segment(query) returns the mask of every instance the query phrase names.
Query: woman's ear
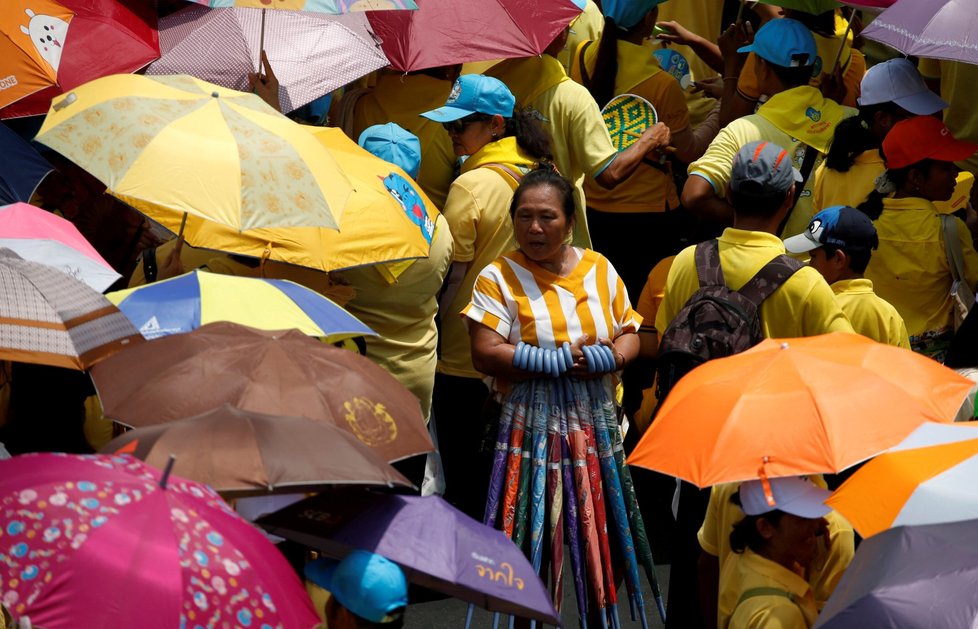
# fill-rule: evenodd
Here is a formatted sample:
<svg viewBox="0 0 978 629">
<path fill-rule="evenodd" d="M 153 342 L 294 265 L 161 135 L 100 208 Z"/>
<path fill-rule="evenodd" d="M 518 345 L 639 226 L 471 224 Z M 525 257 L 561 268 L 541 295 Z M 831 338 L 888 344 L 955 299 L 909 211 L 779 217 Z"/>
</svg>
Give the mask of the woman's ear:
<svg viewBox="0 0 978 629">
<path fill-rule="evenodd" d="M 770 521 L 763 517 L 761 517 L 756 520 L 755 525 L 757 531 L 764 540 L 770 540 L 775 535 L 776 531 L 775 527 Z"/>
<path fill-rule="evenodd" d="M 490 129 L 494 137 L 502 137 L 505 132 L 506 122 L 504 117 L 498 113 L 492 116 L 490 123 Z"/>
</svg>

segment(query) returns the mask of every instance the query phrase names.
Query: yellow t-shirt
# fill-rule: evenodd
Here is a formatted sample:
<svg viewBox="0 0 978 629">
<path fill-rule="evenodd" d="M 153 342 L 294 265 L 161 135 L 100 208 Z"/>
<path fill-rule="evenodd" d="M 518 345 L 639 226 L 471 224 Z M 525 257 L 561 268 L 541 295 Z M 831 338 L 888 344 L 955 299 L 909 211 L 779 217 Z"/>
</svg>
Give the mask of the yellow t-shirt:
<svg viewBox="0 0 978 629">
<path fill-rule="evenodd" d="M 805 579 L 788 569 L 747 549 L 743 554 L 732 554 L 720 575 L 720 593 L 718 603 L 718 629 L 809 629 L 817 618 L 817 609 L 812 591 Z M 749 592 L 758 588 L 770 588 L 785 592 L 785 595 L 770 593 L 748 596 Z"/>
<path fill-rule="evenodd" d="M 344 307 L 380 336 L 365 337 L 367 357 L 386 369 L 402 384 L 418 397 L 425 418 L 429 416 L 436 363 L 437 331 L 435 321 L 438 305 L 437 296 L 452 261 L 454 246 L 452 235 L 444 216 L 437 216 L 429 257 L 416 260 L 392 283 L 373 266 L 344 270 L 341 275 L 357 293 Z"/>
<path fill-rule="evenodd" d="M 570 25 L 566 44 L 557 57 L 567 74 L 570 74 L 571 66 L 571 55 L 575 53 L 582 42 L 599 40 L 604 28 L 604 17 L 601 10 L 593 0 L 586 0 L 583 11 Z"/>
<path fill-rule="evenodd" d="M 654 106 L 659 121 L 665 123 L 674 134 L 689 127 L 689 114 L 681 88 L 675 78 L 662 70 L 656 58 L 651 55 L 646 47 L 619 40 L 617 50 L 617 72 L 614 90 L 616 94 L 631 93 L 646 99 Z M 588 207 L 604 212 L 617 213 L 660 212 L 679 207 L 679 198 L 672 175 L 643 162 L 628 178 L 613 189 L 606 189 L 592 179 L 585 180 L 584 188 Z M 597 59 L 598 42 L 594 42 L 585 50 L 584 63 L 590 74 Z M 579 83 L 582 79 L 580 65 L 576 59 L 573 64 L 572 78 Z"/>
<path fill-rule="evenodd" d="M 469 334 L 459 314 L 470 301 L 474 284 L 481 270 L 504 253 L 516 248 L 509 211 L 514 189 L 500 172 L 482 165 L 498 163 L 524 171 L 533 164 L 533 159 L 520 151 L 514 137 L 508 137 L 487 145 L 464 161 L 461 175 L 453 182 L 443 214 L 449 225 L 454 242 L 454 261 L 468 263 L 468 268 L 458 291 L 447 312 L 441 313 L 441 358 L 438 364 L 438 372 L 456 376 L 477 378 L 481 377 L 472 364 Z"/>
<path fill-rule="evenodd" d="M 666 2 L 659 5 L 659 21 L 676 21 L 692 32 L 715 44 L 723 28 L 722 19 L 724 0 L 700 0 L 693 2 L 688 1 Z M 692 126 L 696 127 L 703 121 L 716 104 L 717 100 L 707 97 L 702 92 L 689 89 L 684 91 Z M 688 47 L 680 45 L 669 46 L 684 56 L 689 64 L 691 79 L 695 81 L 719 76 Z"/>
<path fill-rule="evenodd" d="M 975 88 L 978 83 L 978 66 L 961 62 L 921 58 L 919 68 L 922 75 L 929 78 L 940 78 L 940 96 L 951 105 L 943 111 L 943 120 L 955 138 L 978 143 L 978 109 L 974 106 Z M 971 173 L 978 175 L 978 155 L 972 155 L 958 165 Z"/>
<path fill-rule="evenodd" d="M 800 171 L 804 159 L 806 143 L 798 139 L 804 127 L 784 130 L 779 126 L 789 111 L 810 112 L 804 124 L 815 132 L 805 139 L 812 143 L 813 149 L 819 151 L 803 190 L 790 215 L 782 234 L 788 236 L 798 234 L 805 230 L 815 212 L 813 202 L 814 172 L 822 162 L 835 125 L 844 117 L 856 113 L 853 109 L 842 108 L 824 99 L 814 88 L 803 86 L 782 92 L 774 96 L 753 114 L 735 120 L 722 129 L 701 157 L 689 166 L 688 174 L 700 176 L 710 182 L 717 196 L 725 196 L 734 157 L 743 146 L 753 141 L 766 140 L 784 148 L 792 157 L 792 165 Z"/>
<path fill-rule="evenodd" d="M 384 74 L 379 77 L 377 85 L 369 92 L 360 96 L 354 107 L 353 121 L 354 141 L 358 139 L 363 130 L 372 125 L 394 122 L 418 137 L 421 145 L 421 164 L 416 182 L 438 209 L 444 207 L 453 176 L 456 159 L 449 136 L 439 123 L 422 118 L 419 114 L 443 106 L 447 99 L 452 86 L 451 82 L 422 74 L 405 75 L 399 74 Z"/>
<path fill-rule="evenodd" d="M 857 333 L 881 343 L 910 349 L 909 335 L 903 319 L 894 307 L 874 293 L 872 281 L 864 278 L 835 281 L 831 287 L 842 310 Z"/>
<path fill-rule="evenodd" d="M 569 79 L 556 59 L 546 54 L 539 57 L 507 60 L 495 65 L 488 74 L 503 81 L 513 93 L 519 106 L 534 108 L 543 117 L 542 124 L 551 136 L 555 164 L 559 172 L 575 184 L 576 221 L 573 245 L 586 248 L 591 246 L 587 228 L 583 183 L 585 177 L 595 178 L 608 166 L 617 153 L 597 105 L 586 88 Z"/>
<path fill-rule="evenodd" d="M 832 332 L 854 332 L 839 306 L 830 288 L 821 275 L 814 268 L 806 267 L 797 271 L 769 297 L 761 304 L 760 315 L 762 331 L 766 338 L 789 338 L 811 336 Z M 719 238 L 719 256 L 726 283 L 732 289 L 739 289 L 766 264 L 777 256 L 785 253 L 783 242 L 775 236 L 768 233 L 727 228 Z M 689 246 L 678 254 L 669 272 L 665 295 L 656 317 L 656 329 L 664 331 L 699 286 L 694 256 L 695 246 Z"/>
<path fill-rule="evenodd" d="M 883 214 L 875 221 L 880 243 L 869 263 L 865 276 L 872 281 L 877 294 L 895 307 L 905 321 L 911 342 L 915 346 L 929 338 L 948 334 L 952 327 L 951 271 L 946 257 L 942 224 L 935 205 L 921 198 L 883 199 Z M 978 255 L 973 246 L 970 233 L 963 221 L 955 217 L 965 266 L 965 279 L 972 289 L 978 285 Z"/>
<path fill-rule="evenodd" d="M 807 574 L 807 580 L 812 589 L 817 608 L 822 610 L 852 559 L 855 551 L 853 529 L 846 519 L 833 510 L 825 518 L 828 524 L 829 542 L 828 548 L 820 543 L 817 554 Z M 745 517 L 741 508 L 731 502 L 730 498 L 739 488 L 740 483 L 724 483 L 713 487 L 703 524 L 697 534 L 699 544 L 705 552 L 718 558 L 721 575 L 729 558 L 734 555 L 730 548 L 730 534 L 735 524 Z M 810 479 L 824 489 L 824 481 L 819 475 Z"/>
</svg>

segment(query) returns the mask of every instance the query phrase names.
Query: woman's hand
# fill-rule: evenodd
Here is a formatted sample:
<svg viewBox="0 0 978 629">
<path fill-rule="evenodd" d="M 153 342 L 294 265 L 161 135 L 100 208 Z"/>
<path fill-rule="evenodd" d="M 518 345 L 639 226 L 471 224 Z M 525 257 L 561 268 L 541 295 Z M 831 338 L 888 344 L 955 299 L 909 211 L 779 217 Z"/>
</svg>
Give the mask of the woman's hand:
<svg viewBox="0 0 978 629">
<path fill-rule="evenodd" d="M 750 22 L 739 21 L 729 26 L 719 37 L 717 42 L 722 57 L 725 63 L 724 76 L 737 76 L 746 61 L 747 53 L 738 53 L 738 49 L 752 43 L 754 34 Z"/>
<path fill-rule="evenodd" d="M 680 45 L 692 46 L 699 41 L 700 37 L 676 21 L 658 21 L 656 26 L 665 31 L 655 35 L 655 38 L 663 42 Z"/>
<path fill-rule="evenodd" d="M 724 86 L 722 77 L 717 76 L 701 80 L 693 81 L 692 93 L 701 92 L 708 97 L 719 100 L 723 96 Z"/>
<path fill-rule="evenodd" d="M 248 79 L 250 86 L 254 93 L 264 100 L 265 102 L 278 111 L 280 111 L 279 88 L 279 83 L 270 65 L 264 50 L 261 53 L 261 65 L 264 71 L 263 73 L 248 73 Z"/>
</svg>

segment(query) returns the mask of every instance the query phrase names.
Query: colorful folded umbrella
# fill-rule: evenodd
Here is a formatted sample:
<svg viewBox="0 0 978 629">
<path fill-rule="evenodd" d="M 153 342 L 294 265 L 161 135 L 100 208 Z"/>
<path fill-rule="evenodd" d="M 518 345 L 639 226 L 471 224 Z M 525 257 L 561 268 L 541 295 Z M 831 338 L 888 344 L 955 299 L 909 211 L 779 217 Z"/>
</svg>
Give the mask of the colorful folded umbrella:
<svg viewBox="0 0 978 629">
<path fill-rule="evenodd" d="M 540 55 L 564 28 L 582 12 L 573 0 L 553 0 L 531 3 L 521 0 L 427 0 L 420 4 L 417 11 L 392 11 L 372 12 L 368 14 L 371 27 L 382 42 L 383 51 L 395 69 L 403 72 L 468 62 Z"/>
<path fill-rule="evenodd" d="M 190 74 L 200 79 L 240 91 L 250 91 L 248 74 L 256 72 L 263 47 L 280 87 L 280 110 L 289 112 L 387 65 L 388 61 L 370 32 L 365 14 L 350 15 L 342 21 L 327 15 L 289 11 L 266 12 L 246 8 L 214 9 L 193 5 L 160 19 L 161 57 L 146 68 L 147 75 Z"/>
<path fill-rule="evenodd" d="M 103 453 L 131 454 L 153 466 L 165 467 L 171 455 L 177 457 L 172 472 L 183 477 L 209 485 L 225 497 L 318 491 L 334 485 L 364 485 L 412 487 L 411 483 L 372 450 L 349 433 L 331 425 L 305 418 L 270 415 L 243 411 L 226 404 L 216 409 L 193 417 L 128 431 L 102 448 Z"/>
<path fill-rule="evenodd" d="M 0 247 L 7 248 L 27 260 L 53 267 L 89 285 L 97 292 L 103 292 L 121 277 L 82 235 L 72 223 L 50 212 L 25 203 L 15 203 L 0 207 Z"/>
<path fill-rule="evenodd" d="M 909 56 L 942 59 L 974 64 L 978 62 L 978 14 L 973 3 L 968 0 L 898 0 L 872 21 L 862 32 L 863 37 L 883 43 Z"/>
<path fill-rule="evenodd" d="M 332 157 L 355 189 L 344 204 L 338 230 L 301 228 L 265 228 L 241 232 L 223 225 L 191 216 L 185 225 L 184 236 L 192 246 L 287 263 L 327 271 L 428 256 L 438 210 L 409 176 L 399 168 L 370 154 L 335 128 L 302 126 Z M 180 229 L 181 217 L 175 214 L 158 218 L 164 226 L 175 232 Z"/>
<path fill-rule="evenodd" d="M 207 486 L 164 473 L 129 456 L 44 454 L 26 454 L 0 462 L 0 525 L 4 541 L 0 556 L 3 601 L 15 617 L 28 617 L 34 626 L 54 629 L 85 627 L 138 627 L 150 629 L 202 626 L 273 627 L 308 629 L 319 620 L 299 579 L 279 551 Z"/>
<path fill-rule="evenodd" d="M 904 525 L 918 525 L 978 519 L 978 495 L 974 488 L 974 480 L 978 474 L 978 424 L 971 422 L 965 424 L 924 424 L 899 444 L 869 461 L 836 490 L 826 503 L 844 516 L 863 537 L 869 537 L 889 528 Z"/>
<path fill-rule="evenodd" d="M 268 414 L 308 417 L 345 429 L 391 462 L 434 450 L 417 398 L 382 368 L 363 356 L 319 341 L 294 330 L 266 332 L 227 322 L 210 323 L 186 334 L 171 335 L 141 344 L 100 364 L 91 374 L 107 417 L 133 427 L 157 424 L 200 414 L 229 403 L 242 410 Z"/>
<path fill-rule="evenodd" d="M 342 14 L 352 12 L 414 9 L 418 8 L 413 0 L 262 0 L 190 0 L 196 3 L 215 8 L 238 7 L 292 11 L 318 12 L 332 14 Z"/>
<path fill-rule="evenodd" d="M 973 383 L 937 362 L 904 349 L 878 343 L 856 334 L 836 333 L 796 339 L 767 339 L 746 352 L 706 362 L 682 378 L 663 402 L 653 423 L 629 457 L 628 463 L 681 478 L 701 487 L 759 478 L 838 472 L 892 447 L 925 422 L 950 422 Z"/>
<path fill-rule="evenodd" d="M 231 276 L 196 270 L 181 276 L 108 294 L 107 298 L 119 308 L 139 329 L 145 338 L 152 339 L 173 334 L 189 332 L 211 322 L 228 321 L 263 330 L 297 329 L 307 335 L 321 337 L 332 343 L 359 336 L 377 336 L 372 330 L 332 301 L 310 289 L 290 281 Z"/>
<path fill-rule="evenodd" d="M 157 18 L 153 4 L 140 0 L 6 0 L 0 18 L 0 92 L 0 118 L 12 118 L 45 114 L 50 106 L 52 99 L 89 81 L 112 74 L 135 72 L 160 56 L 156 26 Z"/>
<path fill-rule="evenodd" d="M 28 202 L 44 177 L 53 170 L 52 166 L 26 141 L 4 124 L 0 124 L 0 205 L 11 204 L 19 201 Z"/>
<path fill-rule="evenodd" d="M 85 370 L 125 347 L 140 344 L 144 340 L 125 316 L 103 296 L 84 283 L 50 266 L 25 260 L 8 249 L 0 248 L 0 359 L 57 366 L 80 370 Z"/>
<path fill-rule="evenodd" d="M 162 76 L 116 75 L 95 80 L 56 100 L 35 140 L 59 151 L 105 184 L 114 195 L 155 220 L 193 215 L 241 230 L 289 226 L 334 228 L 352 187 L 328 152 L 298 125 L 270 107 L 256 95 L 233 91 L 186 75 Z"/>
<path fill-rule="evenodd" d="M 436 496 L 419 497 L 381 494 L 372 492 L 325 492 L 261 518 L 256 523 L 272 534 L 296 541 L 321 551 L 330 557 L 341 558 L 354 549 L 362 549 L 377 553 L 401 565 L 410 581 L 473 603 L 493 611 L 518 615 L 554 625 L 559 624 L 559 617 L 550 603 L 545 587 L 519 549 L 503 534 L 475 521 Z"/>
</svg>

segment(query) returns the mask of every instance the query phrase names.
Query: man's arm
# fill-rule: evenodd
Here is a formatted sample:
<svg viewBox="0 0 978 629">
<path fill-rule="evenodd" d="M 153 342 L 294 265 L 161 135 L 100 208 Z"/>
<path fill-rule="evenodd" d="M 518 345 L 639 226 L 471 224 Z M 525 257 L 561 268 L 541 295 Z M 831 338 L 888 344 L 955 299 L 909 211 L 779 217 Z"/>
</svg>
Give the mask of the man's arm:
<svg viewBox="0 0 978 629">
<path fill-rule="evenodd" d="M 732 224 L 734 216 L 734 208 L 722 197 L 717 195 L 712 183 L 702 176 L 693 172 L 686 182 L 681 195 L 681 202 L 698 220 L 726 225 Z"/>
<path fill-rule="evenodd" d="M 649 154 L 669 146 L 671 141 L 671 133 L 668 127 L 663 123 L 656 123 L 645 131 L 640 138 L 629 147 L 613 156 L 611 161 L 594 179 L 601 186 L 608 189 L 613 188 L 632 174 Z"/>
</svg>

